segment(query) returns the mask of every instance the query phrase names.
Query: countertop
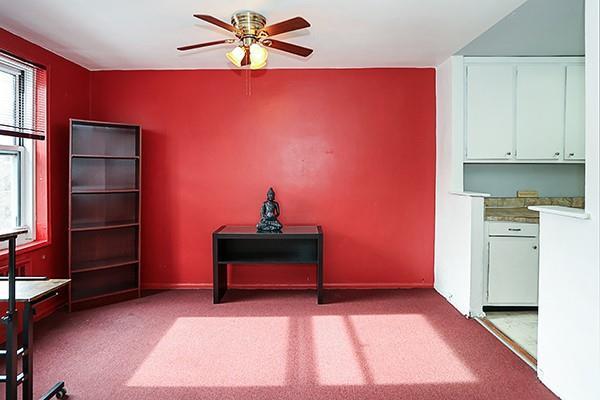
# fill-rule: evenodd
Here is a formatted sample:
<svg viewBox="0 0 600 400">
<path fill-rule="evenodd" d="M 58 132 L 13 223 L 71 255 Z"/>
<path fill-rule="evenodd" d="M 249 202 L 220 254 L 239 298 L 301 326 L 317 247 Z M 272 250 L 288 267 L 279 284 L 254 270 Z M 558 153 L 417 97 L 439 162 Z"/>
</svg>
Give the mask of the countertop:
<svg viewBox="0 0 600 400">
<path fill-rule="evenodd" d="M 526 207 L 520 207 L 516 208 L 485 208 L 485 221 L 502 221 L 509 222 L 532 223 L 539 223 L 539 212 L 531 210 Z"/>
<path fill-rule="evenodd" d="M 566 217 L 574 218 L 579 219 L 589 219 L 591 215 L 583 210 L 585 209 L 578 208 L 559 206 L 530 206 L 529 209 L 537 212 L 558 215 Z"/>
<path fill-rule="evenodd" d="M 485 206 L 485 221 L 492 221 L 513 222 L 524 223 L 539 223 L 539 211 L 530 209 L 533 206 L 558 206 L 583 209 L 585 202 L 583 197 L 553 197 L 531 198 L 491 198 L 484 198 Z"/>
</svg>

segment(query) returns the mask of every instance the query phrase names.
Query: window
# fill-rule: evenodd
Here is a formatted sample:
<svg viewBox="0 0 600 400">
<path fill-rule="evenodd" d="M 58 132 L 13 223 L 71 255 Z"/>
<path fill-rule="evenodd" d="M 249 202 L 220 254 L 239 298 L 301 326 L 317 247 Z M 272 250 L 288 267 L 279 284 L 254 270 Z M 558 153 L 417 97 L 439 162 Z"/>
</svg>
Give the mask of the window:
<svg viewBox="0 0 600 400">
<path fill-rule="evenodd" d="M 35 182 L 34 178 L 35 168 L 35 141 L 22 132 L 35 130 L 36 122 L 35 99 L 37 98 L 35 82 L 36 78 L 36 68 L 11 58 L 0 55 L 0 231 L 8 230 L 20 226 L 29 228 L 28 233 L 18 238 L 18 243 L 22 244 L 35 239 Z"/>
</svg>

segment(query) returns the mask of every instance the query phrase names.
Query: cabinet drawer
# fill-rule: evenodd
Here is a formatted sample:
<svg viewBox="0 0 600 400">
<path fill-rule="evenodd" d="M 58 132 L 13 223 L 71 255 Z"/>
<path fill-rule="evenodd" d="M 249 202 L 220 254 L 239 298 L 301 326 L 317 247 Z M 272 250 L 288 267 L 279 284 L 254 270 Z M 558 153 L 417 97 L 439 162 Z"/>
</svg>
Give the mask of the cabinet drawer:
<svg viewBox="0 0 600 400">
<path fill-rule="evenodd" d="M 488 232 L 489 236 L 510 236 L 533 237 L 537 237 L 538 235 L 539 225 L 531 223 L 523 223 L 501 222 L 488 222 Z"/>
</svg>

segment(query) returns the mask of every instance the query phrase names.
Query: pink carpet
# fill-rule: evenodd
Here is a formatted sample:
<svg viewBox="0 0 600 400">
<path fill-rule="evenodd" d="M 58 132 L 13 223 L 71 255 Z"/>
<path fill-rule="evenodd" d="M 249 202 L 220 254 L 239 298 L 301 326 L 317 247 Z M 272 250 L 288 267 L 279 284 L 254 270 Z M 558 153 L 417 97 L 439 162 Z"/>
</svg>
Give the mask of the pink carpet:
<svg viewBox="0 0 600 400">
<path fill-rule="evenodd" d="M 36 334 L 35 385 L 37 395 L 57 380 L 64 379 L 72 399 L 445 399 L 556 399 L 536 378 L 535 373 L 478 324 L 459 315 L 448 303 L 432 290 L 392 290 L 330 291 L 327 298 L 330 304 L 316 306 L 313 291 L 231 291 L 225 297 L 226 303 L 212 306 L 210 290 L 161 292 L 137 300 L 70 314 L 62 312 L 37 324 Z"/>
</svg>

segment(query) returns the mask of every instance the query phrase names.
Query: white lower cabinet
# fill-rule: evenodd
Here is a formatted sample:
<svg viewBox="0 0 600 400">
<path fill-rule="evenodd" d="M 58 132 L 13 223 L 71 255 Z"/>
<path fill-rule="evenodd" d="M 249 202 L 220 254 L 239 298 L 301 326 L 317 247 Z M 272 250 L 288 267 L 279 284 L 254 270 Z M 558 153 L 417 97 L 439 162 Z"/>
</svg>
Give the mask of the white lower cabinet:
<svg viewBox="0 0 600 400">
<path fill-rule="evenodd" d="M 536 306 L 538 301 L 538 275 L 539 271 L 537 225 L 533 224 L 502 223 L 490 222 L 488 230 L 488 251 L 487 286 L 486 305 L 517 306 Z"/>
</svg>

